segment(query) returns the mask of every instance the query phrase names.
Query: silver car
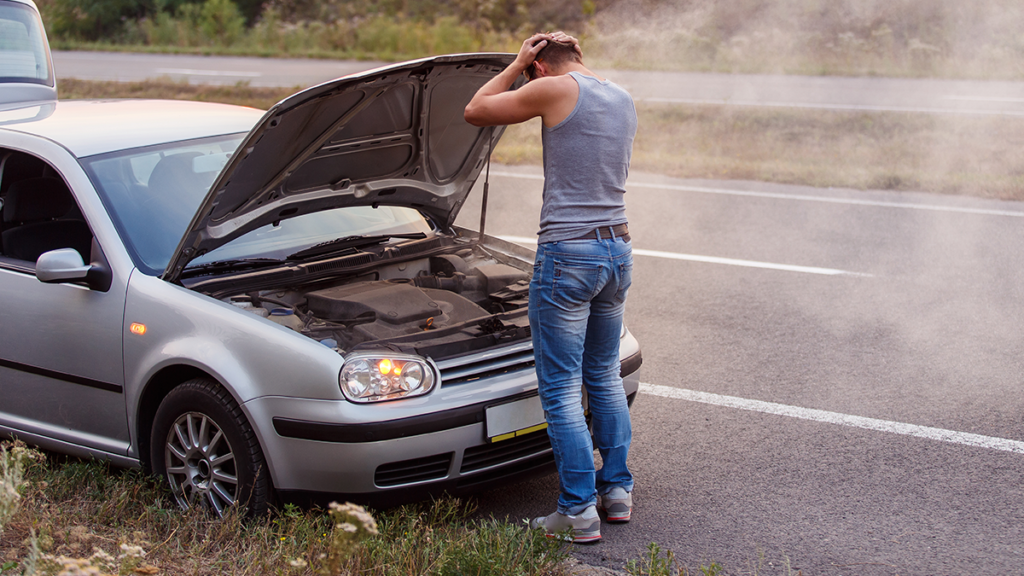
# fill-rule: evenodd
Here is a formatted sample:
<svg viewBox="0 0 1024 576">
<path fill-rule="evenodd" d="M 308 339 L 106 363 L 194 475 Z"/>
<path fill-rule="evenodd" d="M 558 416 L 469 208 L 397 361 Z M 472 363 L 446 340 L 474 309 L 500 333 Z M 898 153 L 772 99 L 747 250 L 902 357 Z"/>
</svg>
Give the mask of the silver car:
<svg viewBox="0 0 1024 576">
<path fill-rule="evenodd" d="M 48 42 L 38 10 L 32 0 L 0 0 L 0 106 L 13 102 L 48 100 L 57 99 L 56 84 Z"/>
<path fill-rule="evenodd" d="M 208 103 L 157 101 L 52 101 L 0 108 L 0 197 L 2 201 L 0 381 L 0 435 L 18 437 L 48 449 L 149 469 L 166 478 L 179 505 L 201 504 L 218 512 L 238 501 L 260 514 L 271 502 L 318 502 L 342 498 L 384 506 L 442 491 L 458 493 L 552 470 L 552 455 L 538 398 L 527 311 L 532 251 L 456 227 L 454 222 L 502 130 L 474 127 L 463 121 L 463 108 L 477 89 L 512 61 L 512 55 L 474 54 L 423 59 L 338 79 L 296 94 L 266 111 Z M 624 329 L 621 339 L 622 375 L 630 402 L 637 392 L 641 355 L 637 341 Z"/>
</svg>

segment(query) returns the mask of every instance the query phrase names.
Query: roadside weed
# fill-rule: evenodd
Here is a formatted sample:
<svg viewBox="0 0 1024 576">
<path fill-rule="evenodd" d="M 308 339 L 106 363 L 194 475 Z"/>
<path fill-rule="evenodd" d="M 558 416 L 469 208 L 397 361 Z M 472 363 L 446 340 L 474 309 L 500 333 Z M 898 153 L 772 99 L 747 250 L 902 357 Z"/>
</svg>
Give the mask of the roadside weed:
<svg viewBox="0 0 1024 576">
<path fill-rule="evenodd" d="M 638 560 L 629 560 L 626 567 L 628 573 L 632 576 L 671 576 L 684 574 L 684 569 L 680 569 L 675 561 L 674 554 L 671 550 L 666 550 L 663 556 L 661 547 L 657 544 L 653 542 L 647 545 L 647 553 Z"/>
<path fill-rule="evenodd" d="M 0 442 L 0 535 L 3 534 L 5 525 L 13 516 L 19 507 L 25 482 L 23 480 L 26 468 L 37 462 L 42 462 L 43 456 L 40 452 L 27 448 L 23 442 Z"/>
<path fill-rule="evenodd" d="M 524 527 L 492 519 L 469 521 L 474 508 L 455 499 L 442 499 L 427 505 L 410 505 L 383 513 L 380 517 L 380 534 L 364 542 L 363 553 L 355 557 L 350 569 L 352 573 L 378 575 L 435 574 L 441 576 L 468 574 L 486 574 L 496 576 L 556 575 L 564 573 L 563 562 L 568 556 L 566 549 L 561 543 L 547 539 L 542 532 L 529 530 Z"/>
<path fill-rule="evenodd" d="M 697 573 L 689 571 L 685 566 L 680 566 L 672 550 L 662 550 L 661 546 L 653 542 L 647 545 L 647 552 L 637 560 L 627 561 L 626 572 L 632 576 L 689 576 Z M 721 576 L 725 573 L 723 566 L 713 561 L 708 565 L 700 564 L 697 569 L 702 576 Z"/>
</svg>

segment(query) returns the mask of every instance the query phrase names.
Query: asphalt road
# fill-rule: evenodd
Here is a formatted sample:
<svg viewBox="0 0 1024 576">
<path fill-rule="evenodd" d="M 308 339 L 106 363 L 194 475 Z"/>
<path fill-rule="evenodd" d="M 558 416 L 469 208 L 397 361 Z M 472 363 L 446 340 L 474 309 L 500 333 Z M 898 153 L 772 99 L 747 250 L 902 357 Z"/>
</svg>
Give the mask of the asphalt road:
<svg viewBox="0 0 1024 576">
<path fill-rule="evenodd" d="M 632 465 L 636 478 L 634 520 L 627 525 L 604 525 L 601 544 L 575 547 L 574 554 L 587 564 L 619 569 L 656 541 L 691 568 L 716 560 L 731 574 L 875 575 L 1024 574 L 1024 339 L 1024 253 L 1024 204 L 920 194 L 816 189 L 748 182 L 683 181 L 649 174 L 632 174 L 626 201 L 635 253 L 634 283 L 627 306 L 627 322 L 643 346 L 642 391 L 632 410 L 634 430 Z M 540 206 L 540 169 L 492 167 L 487 232 L 527 242 L 535 235 Z M 555 476 L 482 494 L 480 512 L 516 520 L 551 513 L 558 489 Z M 461 224 L 476 227 L 479 207 L 473 204 L 460 215 Z"/>
<path fill-rule="evenodd" d="M 1024 203 L 905 193 L 814 189 L 749 182 L 685 181 L 634 172 L 626 199 L 636 258 L 626 320 L 643 345 L 642 392 L 633 408 L 634 439 L 631 464 L 637 479 L 634 520 L 626 525 L 605 525 L 601 544 L 574 547 L 574 554 L 587 564 L 620 569 L 655 541 L 691 568 L 716 560 L 730 574 L 877 575 L 1024 575 L 1024 278 Z M 669 98 L 777 105 L 846 106 L 1014 114 L 1024 111 L 1024 84 L 904 80 L 609 73 L 643 99 Z M 127 70 L 135 56 L 55 53 L 58 76 L 130 79 L 157 75 L 304 86 L 364 67 L 368 64 L 160 56 L 139 57 L 139 71 Z M 527 242 L 534 238 L 542 197 L 539 167 L 492 167 L 488 232 Z M 552 512 L 558 486 L 554 476 L 480 494 L 480 513 L 519 520 Z M 480 193 L 475 193 L 458 223 L 477 227 Z"/>
<path fill-rule="evenodd" d="M 853 78 L 759 75 L 706 74 L 599 70 L 601 74 L 624 86 L 638 101 L 798 107 L 807 108 L 978 114 L 1024 115 L 1024 82 L 965 81 L 917 79 Z M 340 76 L 380 66 L 381 62 L 365 62 L 295 59 L 268 59 L 237 57 L 56 51 L 52 54 L 58 78 L 128 81 L 162 77 L 199 83 L 233 84 L 244 81 L 254 86 L 308 87 Z"/>
</svg>

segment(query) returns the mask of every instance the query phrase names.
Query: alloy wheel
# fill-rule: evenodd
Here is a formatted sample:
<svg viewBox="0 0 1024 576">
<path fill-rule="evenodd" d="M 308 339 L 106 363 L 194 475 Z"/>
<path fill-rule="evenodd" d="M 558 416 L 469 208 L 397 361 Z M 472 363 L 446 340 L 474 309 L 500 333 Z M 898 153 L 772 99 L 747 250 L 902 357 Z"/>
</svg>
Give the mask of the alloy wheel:
<svg viewBox="0 0 1024 576">
<path fill-rule="evenodd" d="M 238 493 L 238 480 L 234 453 L 223 431 L 214 420 L 204 414 L 196 412 L 186 412 L 176 419 L 168 432 L 164 453 L 166 472 L 175 498 L 183 509 L 195 505 L 211 508 L 219 517 L 236 501 Z"/>
</svg>

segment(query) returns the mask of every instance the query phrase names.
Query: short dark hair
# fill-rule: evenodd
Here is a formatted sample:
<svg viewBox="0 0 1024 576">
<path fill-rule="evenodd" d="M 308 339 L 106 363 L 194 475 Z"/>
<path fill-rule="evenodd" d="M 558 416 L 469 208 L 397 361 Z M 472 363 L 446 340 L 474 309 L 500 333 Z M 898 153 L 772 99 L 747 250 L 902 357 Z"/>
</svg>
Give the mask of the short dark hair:
<svg viewBox="0 0 1024 576">
<path fill-rule="evenodd" d="M 548 40 L 547 44 L 537 55 L 534 61 L 543 61 L 549 66 L 556 69 L 569 62 L 572 61 L 582 64 L 582 60 L 573 43 L 564 43 Z M 527 71 L 528 77 L 531 79 L 535 78 L 532 64 Z"/>
</svg>

